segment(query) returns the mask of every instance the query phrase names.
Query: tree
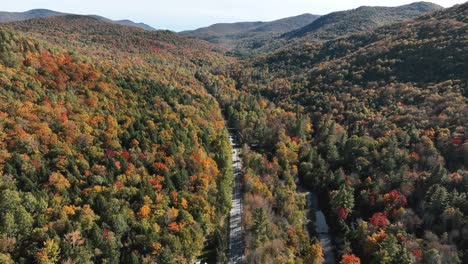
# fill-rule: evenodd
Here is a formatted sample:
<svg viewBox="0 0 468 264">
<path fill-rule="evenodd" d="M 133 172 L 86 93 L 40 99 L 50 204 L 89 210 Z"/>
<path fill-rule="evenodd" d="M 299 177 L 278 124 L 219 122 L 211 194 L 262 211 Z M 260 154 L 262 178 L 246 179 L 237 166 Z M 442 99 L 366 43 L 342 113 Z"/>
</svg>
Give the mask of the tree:
<svg viewBox="0 0 468 264">
<path fill-rule="evenodd" d="M 0 192 L 0 219 L 1 223 L 0 228 L 0 232 L 11 235 L 16 235 L 21 234 L 26 235 L 30 234 L 34 221 L 33 217 L 26 209 L 23 205 L 23 200 L 21 197 L 19 192 L 12 190 L 7 189 Z"/>
<path fill-rule="evenodd" d="M 148 219 L 150 217 L 151 209 L 148 205 L 143 205 L 140 209 L 138 213 L 138 216 L 143 219 Z"/>
<path fill-rule="evenodd" d="M 336 213 L 340 213 L 345 218 L 341 220 L 346 220 L 347 217 L 349 212 L 354 208 L 354 188 L 347 184 L 345 183 L 340 186 L 339 190 L 332 191 L 331 194 L 332 205 Z M 347 213 L 342 213 L 345 211 Z"/>
<path fill-rule="evenodd" d="M 389 223 L 388 219 L 387 218 L 383 213 L 379 212 L 375 213 L 374 214 L 369 220 L 370 223 L 376 228 L 385 228 Z"/>
<path fill-rule="evenodd" d="M 435 222 L 440 220 L 440 216 L 445 210 L 448 206 L 449 198 L 448 194 L 447 189 L 439 184 L 435 184 L 428 191 L 425 197 L 426 203 L 426 210 L 424 214 L 424 224 L 430 228 Z"/>
<path fill-rule="evenodd" d="M 344 254 L 339 264 L 359 264 L 361 263 L 360 258 L 356 256 L 353 254 Z"/>
<path fill-rule="evenodd" d="M 425 252 L 424 253 L 423 258 L 425 262 L 425 263 L 432 264 L 442 264 L 442 259 L 440 254 L 438 250 L 436 249 L 430 249 Z"/>
<path fill-rule="evenodd" d="M 406 246 L 398 244 L 397 238 L 392 235 L 388 235 L 381 243 L 379 246 L 381 248 L 373 254 L 373 263 L 392 264 L 411 264 L 416 262 L 414 258 L 406 247 Z"/>
<path fill-rule="evenodd" d="M 10 255 L 8 254 L 0 253 L 0 263 L 7 264 L 14 264 L 14 262 Z"/>
<path fill-rule="evenodd" d="M 392 212 L 392 210 L 396 210 L 406 206 L 407 202 L 406 196 L 402 194 L 397 190 L 393 190 L 390 192 L 385 194 L 383 197 L 386 204 L 386 212 Z"/>
<path fill-rule="evenodd" d="M 44 242 L 42 249 L 39 250 L 36 254 L 36 259 L 39 264 L 53 264 L 57 263 L 60 257 L 59 258 L 60 250 L 59 245 L 56 240 L 52 239 L 49 239 Z"/>
<path fill-rule="evenodd" d="M 339 155 L 338 150 L 335 144 L 335 140 L 333 136 L 328 136 L 325 143 L 325 149 L 326 157 L 327 161 L 331 164 L 335 164 L 339 159 Z"/>
<path fill-rule="evenodd" d="M 253 216 L 253 224 L 252 229 L 254 236 L 256 246 L 261 244 L 268 240 L 268 225 L 265 211 L 263 208 L 259 208 L 254 211 Z"/>
<path fill-rule="evenodd" d="M 320 264 L 324 263 L 324 258 L 322 248 L 320 244 L 318 243 L 314 243 L 316 244 L 311 244 L 307 249 L 306 254 L 304 258 L 304 264 Z"/>
<path fill-rule="evenodd" d="M 49 184 L 51 185 L 58 190 L 63 190 L 70 187 L 71 186 L 69 181 L 60 173 L 59 172 L 55 172 L 51 174 L 49 178 Z"/>
<path fill-rule="evenodd" d="M 436 184 L 431 187 L 428 192 L 426 196 L 427 205 L 427 209 L 432 213 L 437 216 L 439 215 L 447 208 L 448 204 L 448 194 L 447 189 L 439 184 Z"/>
</svg>

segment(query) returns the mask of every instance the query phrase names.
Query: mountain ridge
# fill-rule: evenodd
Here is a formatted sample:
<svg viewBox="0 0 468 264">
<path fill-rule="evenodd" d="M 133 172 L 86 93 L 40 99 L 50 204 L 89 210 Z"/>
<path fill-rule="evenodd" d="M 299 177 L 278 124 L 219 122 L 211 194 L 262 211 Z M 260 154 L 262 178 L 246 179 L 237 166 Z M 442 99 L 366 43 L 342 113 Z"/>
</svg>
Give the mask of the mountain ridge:
<svg viewBox="0 0 468 264">
<path fill-rule="evenodd" d="M 315 19 L 316 15 L 308 13 L 305 13 L 300 15 L 289 17 L 279 19 L 270 21 L 246 21 L 227 23 L 216 23 L 206 27 L 202 27 L 194 30 L 188 30 L 179 32 L 180 34 L 189 35 L 187 36 L 203 35 L 206 31 L 206 33 L 211 32 L 220 35 L 227 35 L 237 33 L 245 32 L 251 30 L 259 29 L 264 27 L 286 22 L 289 21 L 302 20 Z"/>
<path fill-rule="evenodd" d="M 0 23 L 6 23 L 11 22 L 22 21 L 37 18 L 45 18 L 55 16 L 75 15 L 73 14 L 60 12 L 52 10 L 46 9 L 32 9 L 24 12 L 12 12 L 0 11 Z M 121 20 L 113 20 L 102 16 L 96 15 L 83 15 L 86 16 L 93 17 L 106 22 L 127 26 L 131 26 L 141 28 L 147 30 L 154 30 L 156 29 L 144 23 L 140 23 L 132 21 L 127 19 Z"/>
<path fill-rule="evenodd" d="M 393 7 L 371 6 L 362 6 L 355 9 L 333 12 L 322 16 L 307 14 L 285 18 L 269 22 L 244 22 L 217 24 L 191 31 L 185 31 L 180 34 L 204 40 L 216 45 L 223 46 L 228 49 L 230 54 L 240 57 L 250 57 L 261 54 L 265 54 L 279 49 L 285 46 L 290 45 L 297 41 L 324 41 L 329 40 L 355 32 L 370 30 L 383 26 L 415 18 L 444 8 L 440 6 L 429 2 L 415 2 L 411 4 Z M 310 23 L 305 22 L 310 19 Z M 302 21 L 299 23 L 294 23 L 297 21 Z M 231 30 L 233 26 L 236 30 Z M 268 29 L 264 31 L 261 29 Z"/>
<path fill-rule="evenodd" d="M 240 56 L 249 55 L 257 50 L 259 50 L 268 45 L 271 40 L 280 36 L 285 33 L 306 25 L 318 18 L 320 16 L 306 13 L 301 15 L 284 18 L 268 22 L 264 22 L 260 21 L 252 22 L 222 23 L 217 24 L 191 31 L 185 31 L 178 33 L 183 35 L 204 40 L 228 49 L 229 50 L 234 53 L 240 54 Z"/>
<path fill-rule="evenodd" d="M 361 6 L 355 9 L 333 12 L 329 14 L 322 16 L 308 25 L 295 31 L 292 31 L 282 35 L 283 38 L 292 39 L 307 37 L 310 39 L 332 39 L 336 37 L 351 33 L 373 29 L 390 24 L 399 22 L 410 19 L 413 19 L 424 14 L 443 9 L 443 7 L 429 2 L 415 2 L 410 4 L 395 7 L 375 6 Z"/>
</svg>

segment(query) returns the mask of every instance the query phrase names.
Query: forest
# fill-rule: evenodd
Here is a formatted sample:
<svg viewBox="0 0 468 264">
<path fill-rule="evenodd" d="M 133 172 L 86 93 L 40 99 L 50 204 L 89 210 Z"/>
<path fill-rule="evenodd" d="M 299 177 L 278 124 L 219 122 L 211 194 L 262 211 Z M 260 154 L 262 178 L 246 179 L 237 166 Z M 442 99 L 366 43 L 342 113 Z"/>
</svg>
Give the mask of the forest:
<svg viewBox="0 0 468 264">
<path fill-rule="evenodd" d="M 88 18 L 73 17 L 47 20 L 47 24 L 34 23 L 27 35 L 38 35 L 35 39 L 6 27 L 0 28 L 0 69 L 1 73 L 0 130 L 0 263 L 192 263 L 200 255 L 205 243 L 224 230 L 224 222 L 230 206 L 231 175 L 229 142 L 226 137 L 223 118 L 217 103 L 199 84 L 192 73 L 196 66 L 196 60 L 222 60 L 214 53 L 208 58 L 209 47 L 201 45 L 197 51 L 183 50 L 183 38 L 175 49 L 173 42 L 178 41 L 178 37 L 165 32 L 151 34 L 144 31 L 104 23 Z M 86 28 L 82 36 L 66 34 L 67 29 Z M 117 41 L 119 33 L 133 45 Z M 138 41 L 153 37 L 155 42 Z M 185 54 L 189 59 L 183 60 L 180 54 Z M 85 35 L 93 39 L 90 45 Z M 100 41 L 106 42 L 106 46 L 99 45 Z M 202 57 L 196 52 L 205 52 Z M 153 53 L 158 48 L 161 52 Z"/>
<path fill-rule="evenodd" d="M 468 143 L 466 134 L 468 121 L 468 7 L 466 3 L 406 21 L 391 24 L 368 31 L 342 35 L 327 41 L 298 41 L 272 52 L 245 59 L 231 56 L 212 44 L 168 31 L 151 31 L 108 23 L 89 16 L 68 15 L 13 22 L 0 26 L 0 263 L 194 263 L 203 257 L 214 263 L 228 263 L 229 214 L 233 184 L 231 152 L 227 127 L 235 128 L 236 139 L 242 146 L 242 225 L 245 233 L 243 263 L 324 263 L 323 252 L 305 191 L 315 192 L 333 234 L 334 254 L 340 264 L 375 263 L 468 263 Z"/>
<path fill-rule="evenodd" d="M 267 110 L 272 104 L 290 113 L 290 117 L 283 119 L 270 113 L 265 120 L 261 114 L 249 118 L 249 114 L 236 113 L 240 103 L 236 101 L 228 110 L 234 109 L 235 122 L 246 135 L 245 142 L 253 140 L 261 149 L 268 164 L 277 160 L 280 166 L 290 167 L 289 173 L 283 173 L 279 176 L 285 184 L 299 180 L 299 184 L 306 186 L 320 194 L 322 208 L 326 213 L 335 235 L 336 252 L 342 263 L 463 263 L 467 261 L 467 159 L 466 126 L 468 122 L 467 96 L 468 62 L 468 3 L 460 6 L 421 17 L 413 21 L 379 28 L 371 33 L 359 33 L 316 45 L 298 44 L 269 55 L 251 59 L 230 67 L 226 74 L 235 80 L 235 88 L 238 92 L 252 94 L 258 100 L 252 105 L 259 106 L 264 99 Z M 268 182 L 271 172 L 264 171 L 258 180 Z M 250 202 L 247 197 L 245 203 L 257 206 L 257 201 Z M 285 128 L 275 129 L 281 123 Z"/>
</svg>

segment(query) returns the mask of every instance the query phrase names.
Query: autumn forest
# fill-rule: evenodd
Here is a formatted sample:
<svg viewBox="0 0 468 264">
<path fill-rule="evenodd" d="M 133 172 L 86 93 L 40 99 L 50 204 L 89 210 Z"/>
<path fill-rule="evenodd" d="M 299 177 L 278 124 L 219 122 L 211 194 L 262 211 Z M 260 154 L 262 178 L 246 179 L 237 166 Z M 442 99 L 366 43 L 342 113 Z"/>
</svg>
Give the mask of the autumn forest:
<svg viewBox="0 0 468 264">
<path fill-rule="evenodd" d="M 0 24 L 0 263 L 78 264 L 83 263 L 334 263 L 347 264 L 370 263 L 468 263 L 468 3 L 445 8 L 422 2 L 397 9 L 361 8 L 342 13 L 283 20 L 279 23 L 246 25 L 241 29 L 230 25 L 203 31 L 177 33 L 114 23 L 93 17 L 67 14 L 12 20 Z M 230 213 L 234 209 L 231 199 L 236 185 L 241 189 L 241 261 L 232 261 Z M 240 148 L 241 178 L 236 183 L 233 147 Z M 230 142 L 229 135 L 235 138 L 235 145 Z"/>
</svg>

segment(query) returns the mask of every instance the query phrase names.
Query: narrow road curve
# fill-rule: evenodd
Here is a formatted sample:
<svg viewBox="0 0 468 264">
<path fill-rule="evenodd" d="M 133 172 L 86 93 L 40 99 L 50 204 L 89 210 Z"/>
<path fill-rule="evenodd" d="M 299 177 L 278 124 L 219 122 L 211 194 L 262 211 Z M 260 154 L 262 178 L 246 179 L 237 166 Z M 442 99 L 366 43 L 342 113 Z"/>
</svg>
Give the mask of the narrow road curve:
<svg viewBox="0 0 468 264">
<path fill-rule="evenodd" d="M 317 195 L 314 193 L 308 193 L 309 201 L 309 206 L 310 210 L 315 210 L 315 216 L 316 232 L 319 238 L 323 253 L 325 261 L 323 262 L 326 264 L 336 264 L 335 256 L 333 250 L 331 235 L 329 233 L 329 228 L 327 224 L 325 216 L 319 208 Z"/>
<path fill-rule="evenodd" d="M 298 186 L 297 192 L 305 196 L 307 204 L 309 217 L 308 222 L 312 221 L 310 218 L 311 213 L 313 213 L 315 220 L 315 234 L 318 236 L 319 242 L 321 246 L 324 259 L 324 264 L 335 264 L 336 262 L 334 251 L 333 247 L 331 234 L 329 232 L 329 228 L 325 216 L 319 207 L 318 200 L 316 193 L 309 191 L 299 185 Z"/>
<path fill-rule="evenodd" d="M 241 161 L 239 156 L 241 151 L 239 147 L 236 143 L 233 135 L 231 132 L 229 138 L 233 151 L 232 156 L 234 179 L 235 184 L 233 189 L 232 198 L 232 207 L 230 211 L 229 253 L 229 264 L 238 264 L 242 263 L 242 258 L 244 250 L 243 239 L 242 221 L 241 186 L 241 174 L 242 166 Z"/>
</svg>

